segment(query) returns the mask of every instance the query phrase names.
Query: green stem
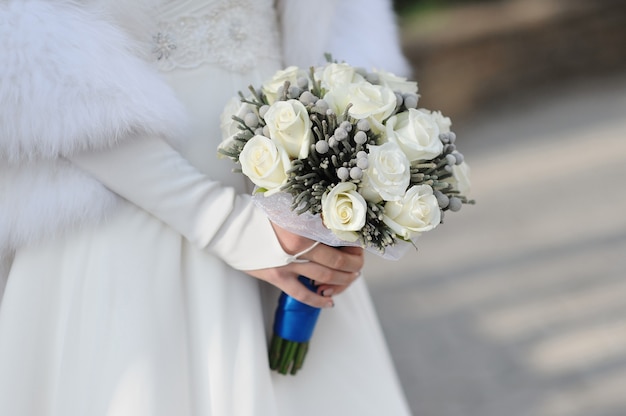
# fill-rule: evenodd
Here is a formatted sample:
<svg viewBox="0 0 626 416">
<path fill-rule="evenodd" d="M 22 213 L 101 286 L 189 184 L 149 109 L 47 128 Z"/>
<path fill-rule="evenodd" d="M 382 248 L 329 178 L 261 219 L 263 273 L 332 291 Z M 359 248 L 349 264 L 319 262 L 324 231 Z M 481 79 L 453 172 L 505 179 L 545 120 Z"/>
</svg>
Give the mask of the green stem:
<svg viewBox="0 0 626 416">
<path fill-rule="evenodd" d="M 296 352 L 295 361 L 290 374 L 294 375 L 302 368 L 304 360 L 308 351 L 309 343 L 310 342 L 303 342 L 305 343 L 300 343 Z"/>
<path fill-rule="evenodd" d="M 278 372 L 282 374 L 287 374 L 290 366 L 293 361 L 297 347 L 297 343 L 292 341 L 286 341 L 285 347 L 283 351 L 283 355 L 281 358 Z"/>
<path fill-rule="evenodd" d="M 275 371 L 278 367 L 281 356 L 281 351 L 284 339 L 276 335 L 273 335 L 271 342 L 269 354 L 270 368 Z"/>
</svg>

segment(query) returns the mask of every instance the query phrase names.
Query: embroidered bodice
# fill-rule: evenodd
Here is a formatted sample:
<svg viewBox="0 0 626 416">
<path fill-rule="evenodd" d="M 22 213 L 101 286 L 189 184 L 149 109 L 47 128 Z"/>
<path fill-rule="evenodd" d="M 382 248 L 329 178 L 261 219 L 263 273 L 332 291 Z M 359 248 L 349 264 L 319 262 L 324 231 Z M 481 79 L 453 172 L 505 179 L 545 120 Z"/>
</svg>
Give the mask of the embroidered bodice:
<svg viewBox="0 0 626 416">
<path fill-rule="evenodd" d="M 207 63 L 217 65 L 227 70 L 244 73 L 255 67 L 255 61 L 261 58 L 280 59 L 280 52 L 276 16 L 272 0 L 180 0 L 176 1 L 163 1 L 157 12 L 157 32 L 152 34 L 152 56 L 161 71 L 170 71 L 177 68 L 192 69 Z"/>
</svg>

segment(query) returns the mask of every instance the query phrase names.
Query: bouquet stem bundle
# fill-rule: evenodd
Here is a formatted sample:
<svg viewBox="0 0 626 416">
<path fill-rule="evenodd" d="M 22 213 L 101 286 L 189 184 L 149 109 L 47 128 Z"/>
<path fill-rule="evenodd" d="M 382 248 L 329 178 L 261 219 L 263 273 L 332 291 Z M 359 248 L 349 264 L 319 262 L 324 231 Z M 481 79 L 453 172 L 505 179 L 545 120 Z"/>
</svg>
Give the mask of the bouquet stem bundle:
<svg viewBox="0 0 626 416">
<path fill-rule="evenodd" d="M 321 309 L 302 303 L 283 292 L 279 299 L 274 321 L 274 331 L 270 345 L 269 354 L 270 368 L 282 374 L 290 374 L 294 375 L 301 369 L 308 350 L 310 340 Z M 301 275 L 299 279 L 311 292 L 316 290 L 313 281 Z"/>
<path fill-rule="evenodd" d="M 286 340 L 274 334 L 270 346 L 270 369 L 277 371 L 282 374 L 290 374 L 294 375 L 301 369 L 309 347 L 309 342 L 302 342 L 302 343 Z"/>
</svg>

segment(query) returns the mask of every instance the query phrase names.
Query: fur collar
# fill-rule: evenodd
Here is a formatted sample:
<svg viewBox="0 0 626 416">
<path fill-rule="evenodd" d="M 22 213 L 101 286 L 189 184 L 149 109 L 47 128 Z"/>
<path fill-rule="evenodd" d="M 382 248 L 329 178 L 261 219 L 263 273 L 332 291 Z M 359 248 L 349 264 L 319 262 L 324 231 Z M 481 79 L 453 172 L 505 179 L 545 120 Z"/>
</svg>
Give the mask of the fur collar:
<svg viewBox="0 0 626 416">
<path fill-rule="evenodd" d="M 167 137 L 170 141 L 177 136 L 183 112 L 172 92 L 152 67 L 133 53 L 134 40 L 108 19 L 105 11 L 97 3 L 85 8 L 72 1 L 15 0 L 0 4 L 0 84 L 0 159 L 11 164 L 22 160 L 49 159 L 71 154 L 78 151 L 108 147 L 137 133 L 145 133 Z"/>
<path fill-rule="evenodd" d="M 135 53 L 141 39 L 131 36 L 121 27 L 133 25 L 129 18 L 121 23 L 114 18 L 131 11 L 119 0 L 9 0 L 0 2 L 0 146 L 0 255 L 17 247 L 102 218 L 115 205 L 117 198 L 100 183 L 73 166 L 62 158 L 75 152 L 108 147 L 141 133 L 163 137 L 174 146 L 186 122 L 184 111 L 174 94 L 155 69 Z"/>
</svg>

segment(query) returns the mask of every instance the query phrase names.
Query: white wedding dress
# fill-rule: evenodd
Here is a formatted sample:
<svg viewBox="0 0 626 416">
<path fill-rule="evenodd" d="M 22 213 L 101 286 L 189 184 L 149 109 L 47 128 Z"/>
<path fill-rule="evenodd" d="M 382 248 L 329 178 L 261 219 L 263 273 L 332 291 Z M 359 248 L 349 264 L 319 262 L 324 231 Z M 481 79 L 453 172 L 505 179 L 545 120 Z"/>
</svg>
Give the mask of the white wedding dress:
<svg viewBox="0 0 626 416">
<path fill-rule="evenodd" d="M 268 370 L 267 343 L 278 291 L 226 265 L 222 260 L 196 247 L 162 221 L 127 201 L 105 222 L 18 250 L 12 265 L 0 311 L 0 416 L 186 416 L 405 415 L 409 413 L 364 282 L 361 278 L 335 300 L 336 308 L 322 311 L 304 367 L 296 376 L 283 376 Z M 272 1 L 213 2 L 192 0 L 171 2 L 159 12 L 160 36 L 153 52 L 164 55 L 157 65 L 190 113 L 190 139 L 179 151 L 199 170 L 245 193 L 247 189 L 242 175 L 231 173 L 231 162 L 216 158 L 216 147 L 221 139 L 219 116 L 227 100 L 249 84 L 258 85 L 281 66 Z"/>
</svg>

